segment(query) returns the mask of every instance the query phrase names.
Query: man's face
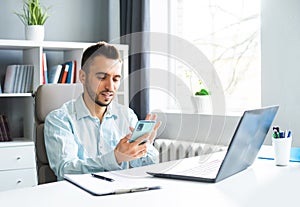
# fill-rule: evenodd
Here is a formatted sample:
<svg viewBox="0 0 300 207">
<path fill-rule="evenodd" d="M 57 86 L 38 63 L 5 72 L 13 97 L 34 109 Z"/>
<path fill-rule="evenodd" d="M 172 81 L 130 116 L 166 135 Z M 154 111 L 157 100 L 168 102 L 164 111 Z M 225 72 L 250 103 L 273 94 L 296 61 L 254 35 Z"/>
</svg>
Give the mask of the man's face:
<svg viewBox="0 0 300 207">
<path fill-rule="evenodd" d="M 95 56 L 89 67 L 89 72 L 85 72 L 86 78 L 84 83 L 83 83 L 90 98 L 98 105 L 102 107 L 105 107 L 109 105 L 114 97 L 120 85 L 121 73 L 121 64 L 119 60 L 115 60 L 111 59 L 101 56 Z"/>
</svg>

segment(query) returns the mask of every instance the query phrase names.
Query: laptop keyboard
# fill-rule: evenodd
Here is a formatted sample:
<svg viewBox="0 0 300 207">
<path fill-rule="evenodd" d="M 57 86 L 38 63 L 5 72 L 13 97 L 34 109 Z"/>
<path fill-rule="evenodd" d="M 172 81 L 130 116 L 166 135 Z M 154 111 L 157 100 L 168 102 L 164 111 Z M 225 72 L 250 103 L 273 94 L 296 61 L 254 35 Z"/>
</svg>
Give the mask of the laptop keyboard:
<svg viewBox="0 0 300 207">
<path fill-rule="evenodd" d="M 200 177 L 210 175 L 212 173 L 216 174 L 219 168 L 221 163 L 222 163 L 222 160 L 216 159 L 218 160 L 213 160 L 209 162 L 203 163 L 200 164 L 200 165 L 187 170 L 180 172 L 180 174 L 182 174 L 190 176 Z"/>
</svg>

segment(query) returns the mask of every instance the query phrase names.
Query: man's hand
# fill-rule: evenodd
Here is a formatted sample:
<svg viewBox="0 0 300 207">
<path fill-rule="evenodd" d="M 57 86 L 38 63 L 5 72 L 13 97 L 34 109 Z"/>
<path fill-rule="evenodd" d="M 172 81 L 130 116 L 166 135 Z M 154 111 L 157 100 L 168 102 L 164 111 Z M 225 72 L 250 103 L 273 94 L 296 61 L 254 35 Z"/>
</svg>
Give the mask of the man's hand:
<svg viewBox="0 0 300 207">
<path fill-rule="evenodd" d="M 129 143 L 129 139 L 131 138 L 131 134 L 129 134 L 122 138 L 114 150 L 114 153 L 118 164 L 120 164 L 122 162 L 130 161 L 141 157 L 145 155 L 147 152 L 147 145 L 145 144 L 141 144 L 140 146 L 140 142 L 141 142 L 149 136 L 149 134 L 146 134 L 138 138 L 135 142 Z"/>
<path fill-rule="evenodd" d="M 114 150 L 114 152 L 116 159 L 119 165 L 122 162 L 130 161 L 141 157 L 147 154 L 147 145 L 146 143 L 142 144 L 139 144 L 146 139 L 148 139 L 149 144 L 153 144 L 155 138 L 157 134 L 157 131 L 161 124 L 161 122 L 157 122 L 152 131 L 138 138 L 138 139 L 131 143 L 129 143 L 129 139 L 131 138 L 131 134 L 126 135 L 125 137 L 121 139 Z M 145 120 L 156 120 L 158 115 L 154 114 L 147 114 Z M 133 132 L 134 128 L 130 127 L 131 132 Z"/>
<path fill-rule="evenodd" d="M 153 144 L 154 140 L 156 137 L 158 128 L 161 126 L 161 121 L 160 121 L 158 122 L 157 122 L 149 136 L 149 140 L 150 144 Z M 155 114 L 147 114 L 146 118 L 144 119 L 147 120 L 155 120 L 157 119 L 157 115 Z"/>
</svg>

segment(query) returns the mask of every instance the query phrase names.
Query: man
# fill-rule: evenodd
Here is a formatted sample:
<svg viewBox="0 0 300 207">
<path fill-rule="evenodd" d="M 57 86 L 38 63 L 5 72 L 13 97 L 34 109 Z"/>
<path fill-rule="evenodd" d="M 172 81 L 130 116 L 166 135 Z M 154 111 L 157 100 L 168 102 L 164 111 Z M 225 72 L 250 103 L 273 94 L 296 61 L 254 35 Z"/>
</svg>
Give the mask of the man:
<svg viewBox="0 0 300 207">
<path fill-rule="evenodd" d="M 83 86 L 84 90 L 83 94 L 76 99 L 66 103 L 60 108 L 51 112 L 46 118 L 44 131 L 45 137 L 45 144 L 50 166 L 59 180 L 63 179 L 64 174 L 71 173 L 87 173 L 125 169 L 131 167 L 136 167 L 156 163 L 158 162 L 158 152 L 152 144 L 161 123 L 157 123 L 151 133 L 145 135 L 137 139 L 135 142 L 129 143 L 132 131 L 137 121 L 137 117 L 132 110 L 113 101 L 120 84 L 121 76 L 121 63 L 119 52 L 115 47 L 104 42 L 100 42 L 84 50 L 82 58 L 81 69 L 79 72 L 79 78 Z M 150 114 L 145 118 L 155 120 L 157 116 Z M 145 144 L 138 144 L 146 138 L 150 140 Z"/>
</svg>

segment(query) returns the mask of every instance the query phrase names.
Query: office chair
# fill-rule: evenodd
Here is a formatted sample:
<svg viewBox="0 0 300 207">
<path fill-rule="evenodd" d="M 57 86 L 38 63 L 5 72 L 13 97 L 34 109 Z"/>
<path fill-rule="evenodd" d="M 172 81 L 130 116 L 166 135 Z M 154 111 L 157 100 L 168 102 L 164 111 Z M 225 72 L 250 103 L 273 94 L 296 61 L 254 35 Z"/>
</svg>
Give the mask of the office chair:
<svg viewBox="0 0 300 207">
<path fill-rule="evenodd" d="M 35 113 L 36 133 L 35 142 L 37 163 L 37 167 L 38 183 L 40 184 L 58 181 L 56 177 L 49 165 L 48 158 L 46 152 L 44 140 L 44 122 L 46 117 L 48 113 L 62 106 L 62 104 L 72 99 L 76 99 L 83 91 L 82 84 L 46 84 L 44 85 L 40 85 L 37 90 L 35 94 Z"/>
</svg>

